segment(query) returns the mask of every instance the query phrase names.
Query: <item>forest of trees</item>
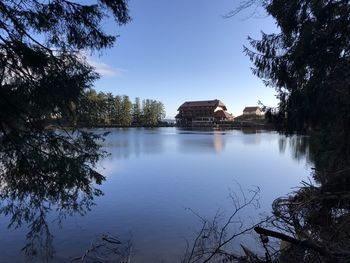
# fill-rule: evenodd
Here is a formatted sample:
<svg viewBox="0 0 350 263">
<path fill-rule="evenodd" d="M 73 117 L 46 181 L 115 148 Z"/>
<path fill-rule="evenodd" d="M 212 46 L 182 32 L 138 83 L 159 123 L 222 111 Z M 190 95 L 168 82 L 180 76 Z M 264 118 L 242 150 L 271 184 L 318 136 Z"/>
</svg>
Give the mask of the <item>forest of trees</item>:
<svg viewBox="0 0 350 263">
<path fill-rule="evenodd" d="M 115 96 L 111 93 L 96 92 L 94 89 L 89 89 L 74 107 L 73 119 L 78 126 L 106 126 L 106 125 L 123 127 L 134 126 L 157 126 L 165 117 L 165 111 L 163 103 L 156 100 L 146 99 L 142 100 L 138 97 L 136 97 L 133 103 L 127 95 L 117 95 Z M 62 115 L 70 120 L 71 116 L 66 116 Z"/>
</svg>

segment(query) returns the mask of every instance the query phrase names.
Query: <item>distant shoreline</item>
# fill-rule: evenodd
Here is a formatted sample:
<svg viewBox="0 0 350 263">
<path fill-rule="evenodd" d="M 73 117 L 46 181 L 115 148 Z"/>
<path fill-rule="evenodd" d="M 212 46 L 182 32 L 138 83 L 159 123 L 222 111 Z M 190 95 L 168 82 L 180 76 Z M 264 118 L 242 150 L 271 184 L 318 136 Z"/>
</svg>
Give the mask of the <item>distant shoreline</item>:
<svg viewBox="0 0 350 263">
<path fill-rule="evenodd" d="M 182 126 L 174 124 L 162 124 L 154 126 L 143 126 L 139 125 L 123 126 L 110 124 L 88 125 L 78 125 L 76 126 L 53 123 L 48 124 L 48 127 L 54 127 L 75 128 L 83 129 L 106 128 L 119 128 L 123 129 L 130 128 L 155 128 L 174 127 L 178 128 L 207 129 L 219 129 L 221 128 L 226 129 L 249 128 L 270 129 L 268 130 L 273 129 L 273 125 L 267 123 L 243 121 L 235 122 L 233 122 L 229 124 L 220 124 L 204 126 Z"/>
</svg>

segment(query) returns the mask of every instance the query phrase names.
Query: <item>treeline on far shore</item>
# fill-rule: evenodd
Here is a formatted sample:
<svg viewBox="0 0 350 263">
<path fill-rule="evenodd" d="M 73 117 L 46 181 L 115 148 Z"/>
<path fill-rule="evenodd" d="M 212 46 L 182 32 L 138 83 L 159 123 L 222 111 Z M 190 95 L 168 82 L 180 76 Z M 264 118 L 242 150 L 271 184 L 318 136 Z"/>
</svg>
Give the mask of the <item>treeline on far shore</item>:
<svg viewBox="0 0 350 263">
<path fill-rule="evenodd" d="M 127 95 L 117 95 L 115 96 L 111 93 L 96 92 L 93 88 L 83 93 L 85 94 L 77 104 L 72 105 L 69 116 L 60 112 L 51 115 L 51 120 L 59 119 L 69 124 L 73 122 L 71 116 L 73 116 L 74 125 L 91 127 L 98 126 L 115 126 L 119 127 L 140 126 L 157 126 L 162 124 L 162 121 L 165 117 L 165 113 L 164 104 L 160 101 L 149 99 L 145 99 L 141 100 L 138 96 L 132 103 Z"/>
</svg>

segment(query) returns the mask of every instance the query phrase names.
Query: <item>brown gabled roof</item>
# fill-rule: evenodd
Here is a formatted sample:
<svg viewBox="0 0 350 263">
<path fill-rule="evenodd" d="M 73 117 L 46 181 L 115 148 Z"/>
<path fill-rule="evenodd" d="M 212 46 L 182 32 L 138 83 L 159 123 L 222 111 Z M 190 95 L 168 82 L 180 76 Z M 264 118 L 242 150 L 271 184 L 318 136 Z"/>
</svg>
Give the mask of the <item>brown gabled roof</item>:
<svg viewBox="0 0 350 263">
<path fill-rule="evenodd" d="M 178 110 L 185 108 L 192 107 L 201 107 L 210 106 L 215 107 L 220 106 L 224 108 L 226 111 L 226 105 L 225 107 L 224 103 L 219 100 L 215 99 L 217 100 L 213 100 L 197 101 L 187 101 L 182 104 L 179 108 Z"/>
<path fill-rule="evenodd" d="M 258 109 L 261 109 L 257 106 L 252 106 L 254 107 L 245 107 L 243 111 L 244 112 L 254 112 Z"/>
</svg>

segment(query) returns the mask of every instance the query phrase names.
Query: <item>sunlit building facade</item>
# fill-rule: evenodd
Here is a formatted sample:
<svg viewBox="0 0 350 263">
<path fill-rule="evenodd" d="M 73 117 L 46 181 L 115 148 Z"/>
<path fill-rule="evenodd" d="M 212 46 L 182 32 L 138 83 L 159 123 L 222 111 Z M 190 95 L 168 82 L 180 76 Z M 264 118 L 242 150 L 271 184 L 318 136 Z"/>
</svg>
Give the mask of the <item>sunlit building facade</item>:
<svg viewBox="0 0 350 263">
<path fill-rule="evenodd" d="M 261 108 L 257 106 L 253 106 L 251 107 L 245 107 L 243 111 L 243 115 L 247 115 L 260 116 L 264 115 L 261 109 L 259 109 Z"/>
<path fill-rule="evenodd" d="M 215 99 L 217 100 L 197 101 L 192 101 L 184 102 L 178 109 L 179 112 L 176 117 L 176 122 L 178 126 L 211 126 L 225 122 L 233 121 L 233 117 L 232 114 L 228 113 L 225 105 L 222 101 Z"/>
</svg>

